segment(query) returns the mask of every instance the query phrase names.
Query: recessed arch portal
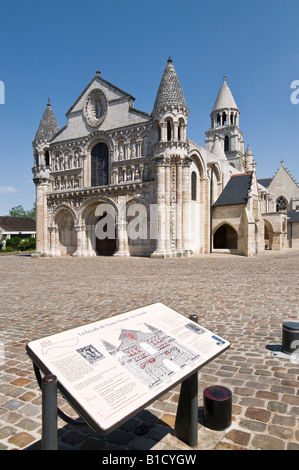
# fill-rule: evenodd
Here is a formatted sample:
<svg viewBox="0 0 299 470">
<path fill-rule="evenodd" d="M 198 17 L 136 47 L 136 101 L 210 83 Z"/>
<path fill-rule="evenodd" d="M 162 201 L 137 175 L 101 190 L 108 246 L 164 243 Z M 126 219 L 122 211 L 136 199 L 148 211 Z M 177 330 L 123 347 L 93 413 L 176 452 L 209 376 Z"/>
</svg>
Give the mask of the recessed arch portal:
<svg viewBox="0 0 299 470">
<path fill-rule="evenodd" d="M 236 231 L 231 225 L 224 223 L 215 231 L 213 239 L 214 244 L 213 242 L 214 249 L 237 249 L 238 247 L 238 235 Z"/>
<path fill-rule="evenodd" d="M 76 232 L 74 226 L 74 218 L 70 211 L 65 208 L 61 208 L 57 213 L 54 220 L 58 233 L 58 238 L 57 243 L 58 247 L 58 253 L 61 255 L 72 255 L 75 251 L 77 247 L 77 243 Z"/>
</svg>

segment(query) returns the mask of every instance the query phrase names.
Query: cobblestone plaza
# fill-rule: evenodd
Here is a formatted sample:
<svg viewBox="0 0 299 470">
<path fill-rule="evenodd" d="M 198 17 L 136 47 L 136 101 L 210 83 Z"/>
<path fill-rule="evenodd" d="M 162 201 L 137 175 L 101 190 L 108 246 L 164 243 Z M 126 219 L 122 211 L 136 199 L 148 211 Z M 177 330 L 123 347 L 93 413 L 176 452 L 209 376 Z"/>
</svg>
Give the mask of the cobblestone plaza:
<svg viewBox="0 0 299 470">
<path fill-rule="evenodd" d="M 273 347 L 281 345 L 283 321 L 299 321 L 299 252 L 280 252 L 267 252 L 262 256 L 248 258 L 223 254 L 166 260 L 145 258 L 91 257 L 32 258 L 28 256 L 0 256 L 1 285 L 0 300 L 1 310 L 0 339 L 5 348 L 0 370 L 0 449 L 39 449 L 41 436 L 41 396 L 30 361 L 25 352 L 26 343 L 35 339 L 115 315 L 160 301 L 183 315 L 197 314 L 201 325 L 215 332 L 231 343 L 231 348 L 199 371 L 199 400 L 198 449 L 221 450 L 254 449 L 299 450 L 298 416 L 299 412 L 299 363 L 272 356 Z M 88 428 L 69 425 L 59 419 L 58 449 L 95 449 L 99 450 L 130 449 L 189 449 L 172 435 L 179 393 L 178 387 L 165 395 L 105 438 L 99 438 Z M 210 385 L 224 385 L 232 390 L 233 400 L 232 426 L 223 431 L 211 431 L 202 424 L 202 391 Z M 72 415 L 69 405 L 59 398 L 60 407 Z"/>
</svg>

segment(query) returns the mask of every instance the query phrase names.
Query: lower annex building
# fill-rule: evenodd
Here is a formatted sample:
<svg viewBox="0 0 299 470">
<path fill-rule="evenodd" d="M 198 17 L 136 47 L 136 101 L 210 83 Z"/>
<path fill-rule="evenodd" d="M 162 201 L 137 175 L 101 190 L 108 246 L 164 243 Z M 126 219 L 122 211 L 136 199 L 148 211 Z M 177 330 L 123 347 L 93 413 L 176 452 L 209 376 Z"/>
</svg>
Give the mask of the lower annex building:
<svg viewBox="0 0 299 470">
<path fill-rule="evenodd" d="M 266 249 L 299 248 L 299 186 L 283 165 L 273 179 L 257 180 L 254 157 L 249 147 L 245 150 L 243 136 L 239 126 L 239 111 L 225 77 L 210 115 L 211 127 L 207 130 L 204 148 L 187 138 L 188 108 L 173 62 L 169 58 L 162 77 L 151 114 L 134 109 L 134 97 L 102 78 L 100 71 L 96 74 L 66 114 L 68 123 L 60 130 L 49 101 L 40 123 L 33 144 L 34 159 L 33 178 L 36 188 L 36 256 L 94 256 L 98 255 L 131 256 L 146 256 L 166 258 L 196 255 L 225 250 L 247 256 L 261 253 Z M 289 194 L 283 191 L 290 188 L 290 180 L 293 185 Z"/>
</svg>

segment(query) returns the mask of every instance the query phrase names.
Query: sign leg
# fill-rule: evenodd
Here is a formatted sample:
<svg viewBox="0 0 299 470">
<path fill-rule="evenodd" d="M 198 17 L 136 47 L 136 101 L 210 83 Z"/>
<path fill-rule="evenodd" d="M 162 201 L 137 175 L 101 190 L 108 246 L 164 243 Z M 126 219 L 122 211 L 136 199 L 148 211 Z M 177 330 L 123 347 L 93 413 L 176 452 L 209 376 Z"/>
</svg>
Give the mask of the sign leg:
<svg viewBox="0 0 299 470">
<path fill-rule="evenodd" d="M 191 447 L 197 446 L 198 442 L 198 374 L 197 372 L 182 382 L 178 406 L 174 431 L 174 435 L 179 439 Z"/>
<path fill-rule="evenodd" d="M 42 450 L 57 450 L 57 379 L 55 375 L 47 375 L 42 378 Z"/>
</svg>

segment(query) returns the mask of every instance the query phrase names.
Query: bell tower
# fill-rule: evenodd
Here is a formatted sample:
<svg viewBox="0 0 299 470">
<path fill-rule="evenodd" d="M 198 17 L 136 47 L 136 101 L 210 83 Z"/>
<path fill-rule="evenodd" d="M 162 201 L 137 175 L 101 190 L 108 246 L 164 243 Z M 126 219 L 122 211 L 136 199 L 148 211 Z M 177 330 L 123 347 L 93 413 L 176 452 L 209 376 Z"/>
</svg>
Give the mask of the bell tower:
<svg viewBox="0 0 299 470">
<path fill-rule="evenodd" d="M 171 58 L 169 58 L 161 80 L 152 112 L 154 161 L 156 169 L 156 200 L 158 209 L 157 230 L 157 243 L 155 252 L 150 256 L 155 257 L 189 256 L 188 240 L 182 227 L 188 232 L 188 222 L 184 222 L 189 216 L 187 204 L 189 195 L 190 181 L 190 169 L 191 161 L 188 157 L 188 141 L 186 136 L 188 109 L 182 89 Z"/>
<path fill-rule="evenodd" d="M 211 119 L 211 128 L 206 133 L 206 137 L 205 146 L 208 151 L 212 152 L 216 137 L 217 136 L 229 163 L 240 171 L 244 171 L 244 149 L 243 134 L 239 127 L 239 117 L 240 113 L 226 80 L 226 76 L 223 77 L 223 82 L 210 115 Z"/>
<path fill-rule="evenodd" d="M 48 254 L 48 239 L 47 216 L 47 195 L 50 183 L 50 175 L 51 159 L 49 149 L 50 142 L 59 131 L 59 127 L 51 106 L 50 98 L 42 117 L 32 145 L 34 154 L 33 180 L 36 187 L 36 251 L 35 256 L 46 255 Z"/>
</svg>

